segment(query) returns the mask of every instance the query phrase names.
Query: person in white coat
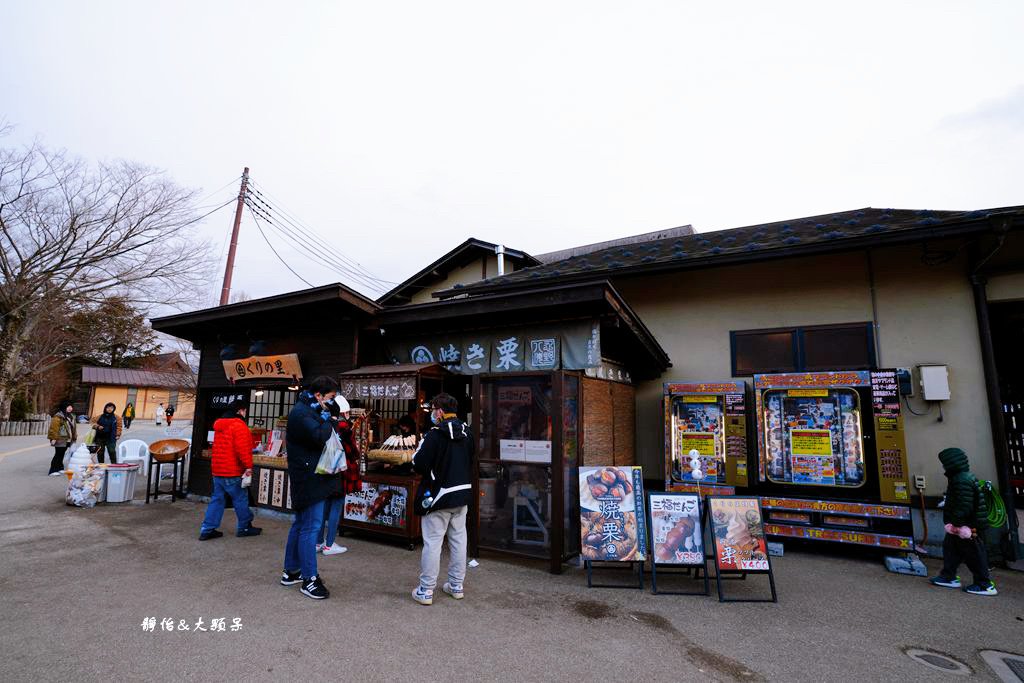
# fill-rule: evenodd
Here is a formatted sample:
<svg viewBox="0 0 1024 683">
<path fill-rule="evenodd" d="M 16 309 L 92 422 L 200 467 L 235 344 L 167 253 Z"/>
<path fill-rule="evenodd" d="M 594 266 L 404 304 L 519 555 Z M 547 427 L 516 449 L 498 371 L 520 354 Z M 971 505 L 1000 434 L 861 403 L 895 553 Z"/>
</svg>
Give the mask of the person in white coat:
<svg viewBox="0 0 1024 683">
<path fill-rule="evenodd" d="M 154 410 L 153 414 L 154 416 L 155 424 L 158 426 L 162 425 L 163 417 L 164 419 L 165 408 L 161 402 Z"/>
</svg>

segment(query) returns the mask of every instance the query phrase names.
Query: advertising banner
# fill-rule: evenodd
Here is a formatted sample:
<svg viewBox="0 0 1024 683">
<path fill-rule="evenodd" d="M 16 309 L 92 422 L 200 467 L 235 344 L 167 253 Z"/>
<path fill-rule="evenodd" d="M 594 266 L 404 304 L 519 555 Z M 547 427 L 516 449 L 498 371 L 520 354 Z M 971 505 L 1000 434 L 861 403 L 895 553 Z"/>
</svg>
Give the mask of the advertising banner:
<svg viewBox="0 0 1024 683">
<path fill-rule="evenodd" d="M 605 466 L 601 467 L 579 468 L 579 481 L 581 524 L 581 551 L 585 560 L 596 561 L 640 561 L 645 559 L 646 541 L 646 522 L 644 508 L 642 468 L 638 466 L 628 467 Z"/>
<path fill-rule="evenodd" d="M 710 523 L 714 541 L 716 565 L 720 571 L 770 571 L 762 514 L 758 497 L 729 496 L 731 497 L 708 497 Z"/>
<path fill-rule="evenodd" d="M 650 529 L 654 559 L 656 563 L 704 566 L 705 559 L 702 535 L 701 508 L 698 495 L 682 493 L 649 493 L 648 497 L 651 521 Z"/>
<path fill-rule="evenodd" d="M 344 501 L 343 518 L 347 520 L 400 529 L 406 527 L 406 516 L 407 496 L 406 489 L 402 487 L 361 482 L 361 491 L 347 494 Z"/>
</svg>

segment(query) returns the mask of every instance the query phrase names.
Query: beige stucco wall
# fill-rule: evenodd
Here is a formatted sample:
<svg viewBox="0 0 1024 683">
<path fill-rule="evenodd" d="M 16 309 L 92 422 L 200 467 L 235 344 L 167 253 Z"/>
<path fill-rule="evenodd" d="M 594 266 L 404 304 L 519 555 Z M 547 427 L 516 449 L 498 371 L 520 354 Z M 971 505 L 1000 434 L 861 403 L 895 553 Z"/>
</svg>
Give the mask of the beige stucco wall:
<svg viewBox="0 0 1024 683">
<path fill-rule="evenodd" d="M 1019 273 L 1007 274 L 990 277 L 987 284 L 987 299 L 992 302 L 1024 300 L 1024 272 Z"/>
<path fill-rule="evenodd" d="M 147 388 L 139 387 L 135 404 L 135 419 L 139 420 L 150 421 L 154 420 L 154 409 L 161 403 L 166 407 L 169 400 L 169 390 L 160 388 Z M 117 408 L 117 414 L 121 415 L 126 404 L 128 392 L 127 387 L 97 386 L 94 391 L 90 413 L 90 417 L 98 417 L 107 402 L 113 402 Z M 193 419 L 195 406 L 193 397 L 180 394 L 173 421 Z"/>
<path fill-rule="evenodd" d="M 616 286 L 668 353 L 673 364 L 659 379 L 640 383 L 637 388 L 637 460 L 651 477 L 663 471 L 660 401 L 663 381 L 719 381 L 731 378 L 730 330 L 871 321 L 872 308 L 867 261 L 864 252 L 790 259 L 742 266 L 710 269 L 617 281 Z M 949 365 L 952 398 L 943 405 L 944 421 L 939 424 L 935 407 L 928 416 L 916 417 L 905 411 L 909 473 L 927 476 L 927 495 L 940 495 L 946 484 L 935 453 L 947 446 L 958 445 L 969 453 L 978 476 L 993 480 L 995 472 L 976 321 L 971 290 L 962 261 L 931 267 L 922 265 L 920 247 L 906 247 L 873 253 L 878 308 L 880 365 L 884 367 L 911 366 L 921 363 L 944 363 Z M 915 410 L 922 413 L 926 408 L 920 400 L 910 399 Z"/>
<path fill-rule="evenodd" d="M 464 285 L 480 281 L 486 277 L 494 277 L 498 275 L 497 255 L 488 255 L 486 259 L 486 275 L 482 275 L 484 257 L 479 258 L 467 265 L 450 272 L 444 280 L 433 284 L 429 287 L 419 292 L 412 297 L 411 303 L 416 304 L 437 301 L 432 297 L 431 292 L 453 288 L 458 284 Z M 505 274 L 513 272 L 514 268 L 510 259 L 505 258 Z"/>
</svg>

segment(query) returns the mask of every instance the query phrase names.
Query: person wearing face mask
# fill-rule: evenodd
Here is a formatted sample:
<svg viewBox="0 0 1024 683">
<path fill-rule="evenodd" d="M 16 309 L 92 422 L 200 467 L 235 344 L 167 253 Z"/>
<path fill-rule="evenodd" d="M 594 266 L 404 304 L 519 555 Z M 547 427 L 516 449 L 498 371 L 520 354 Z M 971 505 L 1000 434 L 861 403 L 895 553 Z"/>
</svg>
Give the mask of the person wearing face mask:
<svg viewBox="0 0 1024 683">
<path fill-rule="evenodd" d="M 111 464 L 116 464 L 116 446 L 122 432 L 121 418 L 115 414 L 116 406 L 112 403 L 106 403 L 103 413 L 93 424 L 96 430 L 95 443 L 97 447 L 96 455 L 99 463 L 104 463 L 104 450 L 109 455 Z"/>
<path fill-rule="evenodd" d="M 47 437 L 55 450 L 49 469 L 49 476 L 60 476 L 63 472 L 63 462 L 66 451 L 77 441 L 77 435 L 73 404 L 69 401 L 65 401 L 60 404 L 50 423 Z"/>
<path fill-rule="evenodd" d="M 280 583 L 286 586 L 301 584 L 301 592 L 312 599 L 326 599 L 330 594 L 317 572 L 317 538 L 323 522 L 325 500 L 331 493 L 336 478 L 332 475 L 319 475 L 315 471 L 325 444 L 330 437 L 338 418 L 333 416 L 327 404 L 335 399 L 338 389 L 337 384 L 331 377 L 321 376 L 313 380 L 298 396 L 288 418 L 286 436 L 287 462 L 294 519 L 288 534 Z"/>
<path fill-rule="evenodd" d="M 475 447 L 470 429 L 456 416 L 457 400 L 446 392 L 433 397 L 430 406 L 433 426 L 421 440 L 413 458 L 413 468 L 423 476 L 414 501 L 415 513 L 420 515 L 423 544 L 419 584 L 412 594 L 414 600 L 423 605 L 431 605 L 439 571 L 442 545 L 447 534 L 450 556 L 447 578 L 442 587 L 444 592 L 456 599 L 464 598 L 463 584 L 466 572 L 467 548 L 466 520 L 469 503 L 473 494 L 470 473 Z"/>
</svg>

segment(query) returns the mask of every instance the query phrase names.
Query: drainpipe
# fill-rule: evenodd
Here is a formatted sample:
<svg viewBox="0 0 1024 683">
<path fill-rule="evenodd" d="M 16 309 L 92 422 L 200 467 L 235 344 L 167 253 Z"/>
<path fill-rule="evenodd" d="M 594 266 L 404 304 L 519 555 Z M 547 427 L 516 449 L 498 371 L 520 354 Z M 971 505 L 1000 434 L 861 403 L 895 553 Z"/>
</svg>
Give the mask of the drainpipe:
<svg viewBox="0 0 1024 683">
<path fill-rule="evenodd" d="M 504 257 L 505 253 L 505 249 L 504 245 L 497 245 L 494 250 L 497 256 L 498 277 L 505 274 Z"/>
<path fill-rule="evenodd" d="M 1005 223 L 997 227 L 997 244 L 985 257 L 977 260 L 969 275 L 973 293 L 980 340 L 986 391 L 993 442 L 998 486 L 1006 505 L 1012 557 L 1007 559 L 1015 560 L 1020 558 L 1019 539 L 1013 491 L 1009 482 L 1009 465 L 1008 438 L 1005 426 L 991 331 L 986 289 L 987 278 L 980 273 L 981 268 L 1002 248 L 1008 227 Z"/>
</svg>

